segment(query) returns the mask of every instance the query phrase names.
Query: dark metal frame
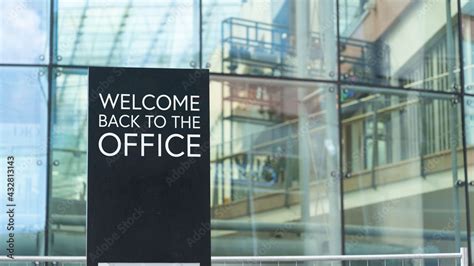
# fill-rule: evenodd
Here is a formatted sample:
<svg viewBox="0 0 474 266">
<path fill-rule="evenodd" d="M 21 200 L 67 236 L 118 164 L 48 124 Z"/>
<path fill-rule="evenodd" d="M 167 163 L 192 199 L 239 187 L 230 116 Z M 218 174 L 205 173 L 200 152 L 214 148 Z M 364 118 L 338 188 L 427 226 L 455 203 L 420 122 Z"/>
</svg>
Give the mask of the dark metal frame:
<svg viewBox="0 0 474 266">
<path fill-rule="evenodd" d="M 346 176 L 344 172 L 343 165 L 343 155 L 342 144 L 343 146 L 342 137 L 343 128 L 342 121 L 342 97 L 341 90 L 342 92 L 341 79 L 341 64 L 340 66 L 341 49 L 339 44 L 340 32 L 340 12 L 339 8 L 340 4 L 340 0 L 336 0 L 336 26 L 337 48 L 337 79 L 336 86 L 337 84 L 338 120 L 338 133 L 339 145 L 338 149 L 339 155 L 339 170 L 340 194 L 341 222 L 341 253 L 345 255 L 345 231 L 344 200 L 344 188 L 343 181 Z"/>
<path fill-rule="evenodd" d="M 56 8 L 57 0 L 50 0 L 50 9 L 49 48 L 48 75 L 48 104 L 47 108 L 48 112 L 47 126 L 48 130 L 47 135 L 47 158 L 46 175 L 47 179 L 46 182 L 47 186 L 46 201 L 46 207 L 45 230 L 44 242 L 45 248 L 45 254 L 49 254 L 49 243 L 50 239 L 49 235 L 50 221 L 50 210 L 51 198 L 52 184 L 51 175 L 52 153 L 51 149 L 52 137 L 51 131 L 52 127 L 52 123 L 51 119 L 52 115 L 52 86 L 54 71 L 52 64 L 55 60 L 54 56 L 56 51 L 55 46 L 55 42 L 54 40 L 56 35 L 55 33 L 56 29 L 55 24 L 56 18 L 55 20 Z"/>
</svg>

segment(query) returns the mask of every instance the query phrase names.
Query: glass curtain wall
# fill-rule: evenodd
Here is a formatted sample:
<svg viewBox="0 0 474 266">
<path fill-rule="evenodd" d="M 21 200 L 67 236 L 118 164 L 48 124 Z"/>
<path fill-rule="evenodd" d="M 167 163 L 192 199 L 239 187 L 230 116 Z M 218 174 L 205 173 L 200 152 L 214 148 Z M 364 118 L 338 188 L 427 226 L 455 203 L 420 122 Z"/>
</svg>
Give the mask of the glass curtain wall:
<svg viewBox="0 0 474 266">
<path fill-rule="evenodd" d="M 342 93 L 352 96 L 344 99 L 342 106 L 342 134 L 345 178 L 344 185 L 344 223 L 346 252 L 350 254 L 390 252 L 406 253 L 417 252 L 421 253 L 453 251 L 467 245 L 465 189 L 462 185 L 465 179 L 462 143 L 461 103 L 451 95 L 422 92 L 411 92 L 382 89 L 375 90 L 366 87 L 342 86 Z M 446 117 L 445 123 L 438 123 L 439 117 Z"/>
<path fill-rule="evenodd" d="M 211 92 L 217 92 L 213 95 L 218 103 L 212 109 L 211 121 L 215 121 L 211 130 L 211 167 L 212 253 L 218 255 L 233 255 L 237 251 L 242 255 L 314 254 L 341 253 L 340 182 L 337 175 L 339 154 L 338 132 L 337 91 L 335 85 L 307 82 L 291 82 L 276 80 L 242 80 L 238 78 L 214 77 L 211 82 Z M 256 100 L 254 94 L 260 94 Z"/>
<path fill-rule="evenodd" d="M 472 66 L 474 1 L 460 0 L 182 0 L 122 0 L 118 1 L 86 0 L 0 0 L 0 152 L 2 159 L 15 154 L 18 175 L 27 177 L 18 182 L 18 255 L 85 255 L 87 184 L 87 83 L 89 66 L 189 68 L 210 69 L 211 121 L 211 231 L 213 256 L 260 255 L 295 255 L 454 252 L 470 244 L 473 199 L 474 91 Z M 6 177 L 1 173 L 0 190 L 6 191 Z M 0 254 L 4 256 L 5 248 L 2 240 Z M 2 239 L 6 232 L 2 226 L 0 233 Z"/>
<path fill-rule="evenodd" d="M 5 254 L 8 245 L 7 240 L 9 219 L 7 202 L 15 204 L 15 237 L 16 251 L 20 254 L 36 254 L 44 252 L 45 229 L 46 225 L 47 177 L 48 90 L 46 72 L 43 67 L 11 67 L 1 66 L 0 71 L 0 154 L 5 171 L 2 171 L 2 179 L 0 186 L 2 197 L 1 201 L 0 232 L 2 241 L 0 241 L 1 255 Z M 15 187 L 7 186 L 7 174 L 13 174 L 15 178 Z M 11 162 L 10 166 L 13 166 L 13 172 L 7 172 L 7 162 Z M 9 201 L 8 196 L 13 196 L 13 200 Z"/>
</svg>

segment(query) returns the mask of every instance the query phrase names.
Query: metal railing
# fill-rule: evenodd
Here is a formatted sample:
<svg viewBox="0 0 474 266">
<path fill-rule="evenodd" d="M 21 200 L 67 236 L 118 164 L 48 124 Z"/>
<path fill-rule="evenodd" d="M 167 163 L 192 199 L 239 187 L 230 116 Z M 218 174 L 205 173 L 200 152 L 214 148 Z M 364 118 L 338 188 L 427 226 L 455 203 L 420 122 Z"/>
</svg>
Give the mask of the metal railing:
<svg viewBox="0 0 474 266">
<path fill-rule="evenodd" d="M 314 256 L 241 256 L 229 257 L 225 256 L 219 257 L 211 257 L 212 264 L 233 265 L 247 265 L 251 264 L 280 265 L 280 263 L 286 265 L 295 265 L 307 263 L 312 263 L 316 266 L 316 262 L 327 262 L 331 263 L 338 262 L 348 262 L 348 266 L 353 262 L 366 262 L 366 266 L 371 262 L 378 262 L 382 265 L 422 265 L 426 264 L 433 265 L 451 265 L 468 266 L 468 252 L 467 248 L 461 248 L 459 253 L 438 253 L 416 254 L 390 254 L 368 255 L 336 255 Z M 41 256 L 16 256 L 13 260 L 4 256 L 0 258 L 0 265 L 44 265 L 44 263 L 50 263 L 50 265 L 61 266 L 77 264 L 82 265 L 86 265 L 86 257 Z M 427 259 L 431 263 L 426 263 Z M 450 260 L 447 264 L 445 260 Z"/>
</svg>

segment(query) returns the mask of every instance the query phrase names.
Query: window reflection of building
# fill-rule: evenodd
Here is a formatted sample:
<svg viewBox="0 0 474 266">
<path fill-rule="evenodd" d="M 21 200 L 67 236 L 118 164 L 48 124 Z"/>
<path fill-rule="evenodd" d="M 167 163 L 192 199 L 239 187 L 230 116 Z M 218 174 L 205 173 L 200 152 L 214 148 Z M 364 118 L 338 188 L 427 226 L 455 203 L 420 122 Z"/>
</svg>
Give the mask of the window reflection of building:
<svg viewBox="0 0 474 266">
<path fill-rule="evenodd" d="M 57 9 L 53 42 L 53 62 L 48 62 L 48 45 L 49 5 L 34 5 L 31 9 L 40 23 L 28 20 L 35 30 L 31 37 L 39 47 L 34 56 L 27 53 L 14 56 L 0 50 L 0 63 L 38 64 L 42 82 L 30 82 L 35 89 L 44 85 L 50 89 L 50 166 L 48 174 L 44 165 L 29 169 L 41 186 L 49 177 L 49 217 L 41 216 L 45 203 L 35 205 L 39 219 L 25 224 L 41 244 L 24 246 L 23 254 L 41 254 L 48 238 L 48 255 L 81 255 L 85 254 L 86 143 L 87 66 L 202 67 L 211 70 L 211 167 L 212 255 L 309 255 L 347 253 L 415 252 L 454 252 L 468 241 L 466 195 L 462 182 L 472 170 L 472 97 L 462 95 L 462 81 L 466 86 L 464 92 L 472 94 L 472 1 L 462 1 L 464 80 L 461 79 L 457 1 L 403 0 L 340 0 L 338 6 L 331 0 L 190 0 L 150 2 L 146 1 L 53 1 Z M 30 140 L 9 143 L 1 140 L 2 148 L 38 141 L 46 145 L 46 137 L 40 134 Z M 0 25 L 0 36 L 14 35 L 15 29 L 4 30 L 8 22 Z M 22 73 L 30 65 L 10 67 L 6 72 Z M 47 106 L 35 106 L 39 114 L 47 117 Z M 30 113 L 37 119 L 40 126 L 46 133 L 48 123 Z M 23 47 L 14 45 L 16 38 L 9 38 L 7 49 Z M 47 233 L 33 228 L 43 227 L 43 222 L 48 224 Z M 462 137 L 466 138 L 466 159 L 463 153 Z M 14 95 L 1 89 L 4 96 Z M 8 106 L 16 101 L 4 100 Z M 53 81 L 46 85 L 49 74 Z M 2 21 L 10 16 L 0 16 Z"/>
</svg>

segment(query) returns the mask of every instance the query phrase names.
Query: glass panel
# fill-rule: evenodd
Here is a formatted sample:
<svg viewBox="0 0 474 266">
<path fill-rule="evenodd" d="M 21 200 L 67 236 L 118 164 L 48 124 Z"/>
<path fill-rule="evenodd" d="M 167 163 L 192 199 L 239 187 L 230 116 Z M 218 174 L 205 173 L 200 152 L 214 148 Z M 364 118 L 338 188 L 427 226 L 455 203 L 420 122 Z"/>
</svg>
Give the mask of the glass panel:
<svg viewBox="0 0 474 266">
<path fill-rule="evenodd" d="M 47 127 L 48 99 L 47 74 L 45 69 L 21 67 L 0 67 L 0 158 L 1 162 L 0 181 L 0 214 L 0 256 L 7 255 L 7 234 L 14 233 L 14 255 L 43 255 L 44 249 L 44 235 L 46 212 Z M 5 204 L 15 204 L 14 209 L 14 231 L 8 230 L 9 217 L 6 213 L 11 209 Z M 13 180 L 7 180 L 7 169 L 9 160 L 13 167 Z M 13 181 L 14 195 L 7 194 L 8 181 Z M 6 196 L 12 196 L 12 202 Z M 13 156 L 12 161 L 7 157 Z"/>
<path fill-rule="evenodd" d="M 164 0 L 158 1 L 136 0 L 132 1 L 126 0 L 113 1 L 91 0 L 76 0 L 70 1 L 58 0 L 58 53 L 57 60 L 60 64 L 73 65 L 129 66 L 178 67 L 198 67 L 199 39 L 199 0 Z"/>
<path fill-rule="evenodd" d="M 336 1 L 315 0 L 303 1 L 288 0 L 282 1 L 271 1 L 251 0 L 247 1 L 235 0 L 203 0 L 203 67 L 208 68 L 213 72 L 240 74 L 310 78 L 336 79 L 337 70 L 336 21 Z"/>
<path fill-rule="evenodd" d="M 50 212 L 51 216 L 50 233 L 50 246 L 49 255 L 85 255 L 86 195 L 87 167 L 87 111 L 88 101 L 87 96 L 88 78 L 86 69 L 65 69 L 55 69 L 53 87 L 51 122 L 52 138 L 51 148 L 52 156 L 51 180 L 52 184 Z"/>
<path fill-rule="evenodd" d="M 46 64 L 49 57 L 49 38 L 50 16 L 49 1 L 23 0 L 0 1 L 0 63 L 15 63 L 38 64 Z"/>
<path fill-rule="evenodd" d="M 335 86 L 315 83 L 304 83 L 259 79 L 221 77 L 212 77 L 211 82 L 211 152 L 211 215 L 212 256 L 259 255 L 295 255 L 340 254 L 341 250 L 340 197 L 338 171 L 338 138 L 336 92 Z"/>
<path fill-rule="evenodd" d="M 358 87 L 342 87 L 342 106 L 343 166 L 346 178 L 343 185 L 344 195 L 345 246 L 347 254 L 362 253 L 412 253 L 459 252 L 459 247 L 467 245 L 465 197 L 462 143 L 461 104 L 452 95 L 408 92 Z"/>
<path fill-rule="evenodd" d="M 441 91 L 459 91 L 459 61 L 457 39 L 458 34 L 456 18 L 457 10 L 456 1 L 410 0 L 378 1 L 355 0 L 342 0 L 340 8 L 340 58 L 341 80 L 352 83 L 398 86 L 409 89 L 414 88 Z"/>
<path fill-rule="evenodd" d="M 351 30 L 351 28 L 357 27 L 357 24 L 359 24 L 361 19 L 365 17 L 366 9 L 367 11 L 366 5 L 369 0 L 339 0 L 339 9 L 340 13 L 339 15 L 340 19 L 339 24 L 340 22 L 341 33 L 343 33 Z"/>
<path fill-rule="evenodd" d="M 465 92 L 470 94 L 474 94 L 474 0 L 461 0 L 462 12 L 463 48 L 464 77 Z"/>
<path fill-rule="evenodd" d="M 465 130 L 466 146 L 467 158 L 468 182 L 469 200 L 470 212 L 471 240 L 472 238 L 472 228 L 474 216 L 473 214 L 474 206 L 474 97 L 470 96 L 466 96 L 464 101 L 465 105 Z M 471 261 L 473 258 L 473 254 L 471 251 Z"/>
</svg>

